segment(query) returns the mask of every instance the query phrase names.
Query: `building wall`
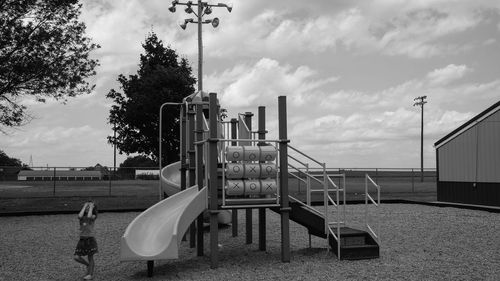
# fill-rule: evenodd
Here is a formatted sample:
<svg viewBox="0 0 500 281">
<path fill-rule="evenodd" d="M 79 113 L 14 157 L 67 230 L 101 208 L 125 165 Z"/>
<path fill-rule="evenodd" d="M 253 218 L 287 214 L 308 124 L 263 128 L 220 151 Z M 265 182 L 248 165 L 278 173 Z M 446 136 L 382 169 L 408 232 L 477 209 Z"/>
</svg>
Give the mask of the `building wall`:
<svg viewBox="0 0 500 281">
<path fill-rule="evenodd" d="M 438 157 L 439 181 L 452 182 L 475 182 L 496 183 L 500 182 L 500 145 L 500 111 L 498 111 L 453 139 L 438 148 Z"/>
<path fill-rule="evenodd" d="M 438 166 L 438 170 L 437 197 L 438 201 L 451 202 L 469 204 L 495 206 L 500 206 L 500 111 L 498 111 L 453 139 L 437 148 Z"/>
<path fill-rule="evenodd" d="M 450 202 L 466 204 L 496 206 L 500 207 L 500 183 L 481 183 L 459 182 L 445 182 L 439 181 L 437 184 L 437 201 Z"/>
<path fill-rule="evenodd" d="M 496 113 L 486 119 L 478 125 L 478 151 L 477 174 L 477 182 L 500 183 L 500 111 L 497 111 Z"/>
<path fill-rule="evenodd" d="M 439 181 L 446 181 L 473 182 L 476 180 L 476 163 L 477 155 L 476 151 L 477 145 L 477 128 L 473 127 L 447 143 L 444 145 L 438 148 L 439 170 Z"/>
</svg>

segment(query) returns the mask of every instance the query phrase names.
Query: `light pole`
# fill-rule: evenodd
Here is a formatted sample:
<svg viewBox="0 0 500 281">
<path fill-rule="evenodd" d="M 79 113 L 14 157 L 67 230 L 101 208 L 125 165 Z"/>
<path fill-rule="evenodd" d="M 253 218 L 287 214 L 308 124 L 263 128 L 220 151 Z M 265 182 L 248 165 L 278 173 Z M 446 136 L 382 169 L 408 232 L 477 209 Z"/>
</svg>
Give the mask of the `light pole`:
<svg viewBox="0 0 500 281">
<path fill-rule="evenodd" d="M 212 19 L 203 20 L 203 15 L 210 15 L 212 12 L 212 8 L 217 7 L 225 7 L 230 13 L 232 10 L 232 6 L 222 3 L 214 4 L 210 4 L 206 2 L 199 0 L 193 4 L 193 1 L 187 1 L 186 3 L 182 3 L 177 0 L 174 0 L 171 7 L 169 7 L 169 11 L 173 13 L 176 11 L 176 6 L 179 5 L 187 6 L 184 11 L 188 14 L 194 14 L 195 19 L 192 18 L 186 19 L 180 25 L 183 30 L 185 30 L 188 23 L 197 23 L 198 27 L 198 90 L 200 93 L 203 89 L 202 77 L 203 73 L 202 71 L 203 65 L 203 54 L 202 31 L 202 24 L 211 24 L 215 29 L 219 24 L 219 19 L 216 17 Z M 192 6 L 197 6 L 197 13 L 193 10 Z"/>
<path fill-rule="evenodd" d="M 421 182 L 425 181 L 424 180 L 423 161 L 423 129 L 424 109 L 424 104 L 428 103 L 427 102 L 425 99 L 428 97 L 426 96 L 419 96 L 414 99 L 415 102 L 414 102 L 413 106 L 420 106 L 421 108 Z"/>
</svg>

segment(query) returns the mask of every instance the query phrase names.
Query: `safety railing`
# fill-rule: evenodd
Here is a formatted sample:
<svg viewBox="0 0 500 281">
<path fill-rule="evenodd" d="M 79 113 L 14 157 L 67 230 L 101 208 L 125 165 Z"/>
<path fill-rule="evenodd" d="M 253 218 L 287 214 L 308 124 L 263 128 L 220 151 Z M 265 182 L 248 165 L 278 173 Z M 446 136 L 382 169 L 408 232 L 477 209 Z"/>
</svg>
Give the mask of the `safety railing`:
<svg viewBox="0 0 500 281">
<path fill-rule="evenodd" d="M 304 203 L 299 200 L 292 198 L 294 201 L 299 202 L 308 209 L 323 217 L 325 222 L 324 229 L 327 238 L 328 250 L 329 248 L 329 241 L 328 236 L 331 235 L 337 242 L 337 256 L 340 257 L 340 227 L 345 224 L 346 219 L 345 204 L 346 199 L 345 198 L 346 191 L 345 186 L 345 174 L 331 174 L 327 173 L 326 164 L 320 162 L 297 149 L 289 145 L 290 150 L 305 158 L 305 160 L 300 160 L 298 156 L 288 155 L 289 159 L 293 161 L 293 164 L 288 164 L 293 172 L 289 172 L 290 175 L 306 185 L 306 203 Z M 324 211 L 322 213 L 313 208 L 311 202 L 313 193 L 323 193 L 323 199 Z M 315 175 L 310 172 L 313 167 L 305 161 L 310 160 L 314 164 L 319 165 L 319 169 L 323 172 L 319 175 Z M 329 206 L 333 206 L 336 217 L 336 221 L 330 221 L 330 213 Z M 321 189 L 312 189 L 312 182 L 318 182 L 323 188 Z M 331 178 L 340 178 L 342 183 L 342 187 L 339 187 Z M 335 199 L 332 198 L 330 192 L 335 192 Z M 343 206 L 340 206 L 340 199 L 342 196 Z M 305 179 L 301 177 L 305 175 Z"/>
<path fill-rule="evenodd" d="M 377 242 L 380 244 L 380 212 L 379 208 L 380 204 L 380 186 L 374 181 L 371 178 L 368 174 L 365 174 L 365 224 L 367 229 Z M 376 216 L 376 233 L 369 223 L 370 218 L 370 213 L 368 209 L 369 203 L 373 204 L 377 209 Z M 370 186 L 374 186 L 377 192 L 377 196 L 376 200 L 369 194 L 368 187 Z"/>
</svg>

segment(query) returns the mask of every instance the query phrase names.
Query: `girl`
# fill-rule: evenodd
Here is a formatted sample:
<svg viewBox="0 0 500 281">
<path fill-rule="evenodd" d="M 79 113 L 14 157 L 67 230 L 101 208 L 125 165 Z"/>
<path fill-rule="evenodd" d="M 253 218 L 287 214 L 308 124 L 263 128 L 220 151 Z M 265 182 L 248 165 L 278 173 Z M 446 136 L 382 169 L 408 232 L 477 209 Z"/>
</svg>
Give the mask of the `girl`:
<svg viewBox="0 0 500 281">
<path fill-rule="evenodd" d="M 79 222 L 80 226 L 80 238 L 76 247 L 74 255 L 74 260 L 77 262 L 87 266 L 87 272 L 83 280 L 91 280 L 93 277 L 95 264 L 94 259 L 94 254 L 98 252 L 97 241 L 96 243 L 94 228 L 94 223 L 97 216 L 97 206 L 91 201 L 87 201 L 83 206 L 81 210 L 78 215 Z M 88 261 L 83 258 L 83 256 L 88 256 Z"/>
</svg>

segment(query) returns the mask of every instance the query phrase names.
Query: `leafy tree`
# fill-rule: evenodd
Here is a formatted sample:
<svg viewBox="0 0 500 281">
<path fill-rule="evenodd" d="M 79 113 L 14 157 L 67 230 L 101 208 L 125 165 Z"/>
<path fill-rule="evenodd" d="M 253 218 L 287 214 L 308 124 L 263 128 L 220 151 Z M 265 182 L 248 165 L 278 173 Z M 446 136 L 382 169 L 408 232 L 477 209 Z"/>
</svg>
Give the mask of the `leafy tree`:
<svg viewBox="0 0 500 281">
<path fill-rule="evenodd" d="M 139 69 L 135 75 L 125 76 L 120 74 L 118 78 L 123 94 L 112 89 L 106 96 L 115 102 L 110 111 L 109 121 L 116 129 L 117 137 L 108 137 L 108 142 L 116 145 L 120 153 L 140 153 L 158 162 L 158 151 L 159 111 L 162 104 L 166 102 L 181 102 L 183 98 L 193 93 L 195 80 L 191 75 L 191 68 L 185 58 L 180 58 L 175 51 L 169 47 L 164 47 L 162 41 L 158 39 L 155 33 L 150 33 L 142 46 L 146 53 L 140 55 Z M 163 108 L 162 132 L 162 163 L 172 162 L 179 159 L 179 107 L 173 106 L 168 106 Z"/>
<path fill-rule="evenodd" d="M 135 168 L 144 167 L 148 168 L 157 167 L 158 164 L 155 161 L 148 157 L 144 155 L 137 155 L 139 156 L 127 157 L 127 158 L 124 162 L 120 164 L 120 168 L 118 170 L 118 174 L 119 174 L 124 178 L 133 178 L 135 174 Z"/>
<path fill-rule="evenodd" d="M 21 167 L 23 166 L 22 162 L 18 159 L 9 157 L 4 151 L 0 150 L 0 166 L 12 166 Z"/>
<path fill-rule="evenodd" d="M 89 58 L 89 53 L 99 47 L 84 35 L 86 27 L 84 23 L 78 21 L 81 7 L 77 0 L 55 0 L 51 1 L 33 0 L 1 0 L 0 5 L 0 126 L 7 127 L 21 126 L 31 119 L 30 115 L 26 112 L 27 107 L 22 104 L 24 97 L 30 97 L 39 102 L 45 102 L 46 98 L 52 98 L 66 103 L 67 98 L 91 92 L 94 87 L 84 80 L 95 74 L 95 68 L 98 64 L 97 60 Z"/>
</svg>

